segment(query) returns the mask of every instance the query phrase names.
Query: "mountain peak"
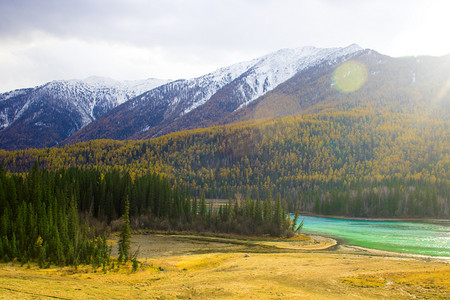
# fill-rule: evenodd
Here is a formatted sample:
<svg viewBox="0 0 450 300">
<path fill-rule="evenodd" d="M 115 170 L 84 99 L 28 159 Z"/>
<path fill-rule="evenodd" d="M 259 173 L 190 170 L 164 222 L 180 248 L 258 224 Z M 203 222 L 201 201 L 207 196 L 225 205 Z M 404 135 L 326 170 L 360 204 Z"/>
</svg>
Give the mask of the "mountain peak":
<svg viewBox="0 0 450 300">
<path fill-rule="evenodd" d="M 346 49 L 350 50 L 354 52 L 364 50 L 364 48 L 363 48 L 359 45 L 355 43 L 352 44 L 346 47 L 343 48 Z"/>
<path fill-rule="evenodd" d="M 106 117 L 100 121 L 90 125 L 75 135 L 70 142 L 96 138 L 110 138 L 121 139 L 151 137 L 182 128 L 193 128 L 210 124 L 217 122 L 226 115 L 242 108 L 274 89 L 279 85 L 301 72 L 322 64 L 334 65 L 349 58 L 362 49 L 355 44 L 345 48 L 328 48 L 306 47 L 286 49 L 282 49 L 255 59 L 238 63 L 218 69 L 205 75 L 191 79 L 174 81 L 149 91 L 119 107 Z M 120 125 L 114 120 L 121 118 Z M 163 128 L 168 125 L 174 129 Z"/>
<path fill-rule="evenodd" d="M 119 81 L 109 78 L 96 76 L 92 76 L 82 80 L 77 79 L 67 80 L 56 80 L 34 88 L 18 90 L 0 94 L 0 147 L 8 149 L 17 149 L 31 147 L 53 146 L 70 136 L 75 132 L 84 127 L 105 113 L 119 105 L 145 92 L 168 82 L 168 80 L 151 79 L 135 81 Z M 16 136 L 26 137 L 20 140 Z"/>
<path fill-rule="evenodd" d="M 116 85 L 120 82 L 116 80 L 108 77 L 94 76 L 90 76 L 82 80 L 80 81 L 82 81 L 93 86 L 111 86 Z"/>
</svg>

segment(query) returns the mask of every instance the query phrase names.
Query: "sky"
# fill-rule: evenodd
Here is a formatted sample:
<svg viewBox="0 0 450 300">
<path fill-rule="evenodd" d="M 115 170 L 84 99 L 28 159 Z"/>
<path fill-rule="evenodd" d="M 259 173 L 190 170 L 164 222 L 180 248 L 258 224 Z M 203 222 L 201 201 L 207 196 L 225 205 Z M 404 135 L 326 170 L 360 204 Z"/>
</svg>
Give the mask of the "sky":
<svg viewBox="0 0 450 300">
<path fill-rule="evenodd" d="M 443 0 L 289 0 L 47 0 L 0 0 L 0 92 L 27 87 L 32 87 L 54 80 L 81 79 L 91 76 L 103 76 L 121 80 L 133 80 L 150 78 L 173 79 L 198 77 L 221 67 L 256 58 L 280 49 L 313 46 L 322 48 L 347 46 L 354 43 L 390 56 L 432 55 L 437 56 L 450 54 L 450 41 L 448 33 L 450 26 L 450 1 Z"/>
</svg>

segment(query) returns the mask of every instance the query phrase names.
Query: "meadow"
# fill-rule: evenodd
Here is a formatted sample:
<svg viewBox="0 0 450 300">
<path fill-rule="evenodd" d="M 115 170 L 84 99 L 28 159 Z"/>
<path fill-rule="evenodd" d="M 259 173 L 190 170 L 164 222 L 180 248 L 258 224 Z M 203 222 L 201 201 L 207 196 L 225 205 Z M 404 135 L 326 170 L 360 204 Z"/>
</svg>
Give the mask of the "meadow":
<svg viewBox="0 0 450 300">
<path fill-rule="evenodd" d="M 383 298 L 406 299 L 448 299 L 450 295 L 450 265 L 448 260 L 428 257 L 365 249 L 336 243 L 333 239 L 316 237 L 287 240 L 256 239 L 246 240 L 235 237 L 215 237 L 187 235 L 134 234 L 132 240 L 132 251 L 138 251 L 139 268 L 133 273 L 131 263 L 120 266 L 116 263 L 106 269 L 87 266 L 39 269 L 37 265 L 12 262 L 0 264 L 0 299 L 110 299 L 114 298 L 153 299 L 235 299 L 239 298 L 256 299 L 378 299 Z M 117 238 L 109 241 L 114 256 Z"/>
</svg>

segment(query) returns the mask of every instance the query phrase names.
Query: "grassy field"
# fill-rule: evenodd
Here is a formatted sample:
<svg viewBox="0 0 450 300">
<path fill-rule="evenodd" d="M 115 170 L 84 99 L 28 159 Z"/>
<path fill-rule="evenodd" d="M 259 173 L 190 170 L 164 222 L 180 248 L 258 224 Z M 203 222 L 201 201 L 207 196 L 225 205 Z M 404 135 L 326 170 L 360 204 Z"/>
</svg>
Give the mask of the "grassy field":
<svg viewBox="0 0 450 300">
<path fill-rule="evenodd" d="M 16 263 L 0 264 L 0 299 L 97 299 L 101 298 L 158 299 L 233 299 L 237 298 L 260 299 L 376 299 L 384 298 L 403 299 L 450 299 L 450 265 L 448 261 L 392 254 L 333 244 L 333 240 L 316 237 L 311 239 L 292 241 L 245 240 L 194 236 L 152 235 L 133 235 L 133 250 L 138 248 L 140 265 L 137 272 L 131 273 L 131 265 L 109 268 L 104 273 L 101 268 L 96 270 L 90 267 L 39 269 L 33 265 L 20 266 Z M 331 250 L 322 249 L 331 246 Z"/>
</svg>

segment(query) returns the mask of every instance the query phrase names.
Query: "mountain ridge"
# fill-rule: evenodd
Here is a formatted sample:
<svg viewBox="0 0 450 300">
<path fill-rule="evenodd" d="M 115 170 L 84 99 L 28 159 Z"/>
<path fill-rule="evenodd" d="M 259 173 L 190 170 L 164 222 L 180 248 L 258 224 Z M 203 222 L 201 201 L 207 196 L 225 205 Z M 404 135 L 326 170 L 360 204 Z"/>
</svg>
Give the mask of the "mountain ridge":
<svg viewBox="0 0 450 300">
<path fill-rule="evenodd" d="M 197 112 L 196 117 L 191 117 L 188 123 L 195 123 L 200 122 L 203 127 L 212 124 L 206 120 L 218 113 L 221 118 L 220 112 L 230 113 L 239 109 L 255 100 L 273 89 L 299 72 L 325 61 L 333 65 L 342 58 L 351 56 L 363 49 L 354 44 L 343 48 L 325 48 L 305 47 L 293 49 L 283 49 L 249 61 L 235 64 L 193 79 L 174 81 L 147 92 L 117 107 L 106 114 L 100 119 L 70 137 L 66 142 L 71 143 L 98 138 L 127 139 L 134 139 L 154 137 L 173 131 L 190 128 L 182 126 L 173 127 L 179 118 L 185 120 L 196 111 L 202 111 L 201 116 Z M 215 111 L 206 111 L 201 108 L 206 107 L 215 101 L 221 102 Z M 220 96 L 227 88 L 225 95 Z M 174 130 L 165 130 L 172 127 Z"/>
<path fill-rule="evenodd" d="M 91 76 L 84 80 L 56 80 L 34 88 L 20 89 L 0 94 L 0 147 L 7 149 L 18 149 L 32 147 L 47 147 L 56 145 L 106 112 L 143 92 L 167 82 L 167 80 L 151 79 L 136 81 L 118 81 L 108 78 Z"/>
<path fill-rule="evenodd" d="M 146 81 L 118 81 L 108 78 L 92 76 L 82 80 L 53 81 L 39 87 L 11 91 L 0 95 L 0 148 L 9 150 L 33 147 L 50 147 L 97 139 L 142 139 L 151 138 L 182 130 L 200 128 L 250 120 L 264 119 L 317 112 L 324 110 L 345 110 L 368 101 L 374 108 L 382 106 L 385 101 L 398 103 L 400 109 L 414 110 L 415 105 L 429 106 L 436 97 L 445 103 L 449 102 L 448 75 L 450 71 L 450 56 L 438 57 L 421 56 L 417 57 L 395 58 L 353 44 L 343 48 L 316 48 L 311 46 L 291 49 L 282 49 L 251 60 L 234 64 L 195 78 L 171 81 L 157 80 L 151 84 Z M 350 92 L 340 91 L 335 81 L 335 71 L 348 62 L 358 63 L 366 77 L 361 86 Z M 433 112 L 441 115 L 450 114 L 448 106 L 443 105 Z"/>
</svg>

